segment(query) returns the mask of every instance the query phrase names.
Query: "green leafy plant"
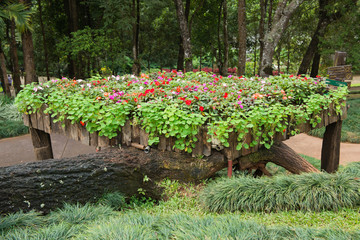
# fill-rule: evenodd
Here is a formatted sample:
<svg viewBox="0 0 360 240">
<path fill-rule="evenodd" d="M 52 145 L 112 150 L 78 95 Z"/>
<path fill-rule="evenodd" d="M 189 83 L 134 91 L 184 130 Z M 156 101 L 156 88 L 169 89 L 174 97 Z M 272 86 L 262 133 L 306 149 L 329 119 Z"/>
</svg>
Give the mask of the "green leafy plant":
<svg viewBox="0 0 360 240">
<path fill-rule="evenodd" d="M 271 147 L 276 133 L 284 133 L 287 129 L 292 130 L 289 134 L 297 134 L 296 126 L 307 121 L 316 126 L 321 120 L 320 113 L 332 104 L 336 113 L 341 114 L 341 107 L 344 103 L 347 89 L 343 88 L 328 91 L 324 82 L 318 79 L 285 75 L 275 76 L 263 79 L 258 77 L 248 78 L 231 76 L 223 77 L 204 72 L 191 72 L 184 74 L 174 71 L 143 74 L 139 77 L 131 75 L 107 77 L 95 76 L 87 80 L 70 80 L 65 78 L 57 80 L 52 80 L 42 85 L 28 84 L 18 95 L 15 102 L 22 113 L 30 114 L 37 111 L 42 105 L 46 105 L 45 113 L 49 113 L 57 121 L 62 122 L 66 119 L 74 123 L 82 123 L 90 133 L 97 132 L 101 135 L 111 138 L 115 137 L 127 120 L 131 120 L 133 125 L 139 125 L 149 133 L 149 145 L 157 144 L 160 140 L 160 136 L 173 137 L 176 141 L 173 147 L 190 153 L 198 140 L 196 136 L 201 128 L 205 128 L 211 137 L 207 140 L 218 142 L 225 147 L 229 146 L 229 135 L 233 132 L 237 133 L 238 150 L 261 144 L 267 148 Z M 246 134 L 251 134 L 253 140 L 249 145 L 245 140 Z"/>
</svg>

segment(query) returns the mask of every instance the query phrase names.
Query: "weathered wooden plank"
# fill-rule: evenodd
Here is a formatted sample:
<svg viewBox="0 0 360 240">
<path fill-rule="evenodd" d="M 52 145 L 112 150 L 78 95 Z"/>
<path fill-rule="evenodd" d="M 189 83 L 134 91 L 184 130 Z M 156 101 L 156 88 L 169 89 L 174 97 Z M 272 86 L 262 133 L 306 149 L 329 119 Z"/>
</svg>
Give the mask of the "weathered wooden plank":
<svg viewBox="0 0 360 240">
<path fill-rule="evenodd" d="M 94 146 L 97 147 L 98 145 L 98 132 L 92 132 L 94 133 L 90 133 L 90 146 Z"/>
<path fill-rule="evenodd" d="M 82 144 L 89 145 L 90 147 L 90 134 L 87 130 L 85 126 L 81 126 L 80 124 L 79 129 L 80 133 L 79 134 L 79 140 L 80 140 Z"/>
<path fill-rule="evenodd" d="M 132 125 L 131 138 L 131 142 L 136 143 L 140 143 L 140 126 L 138 125 Z"/>
<path fill-rule="evenodd" d="M 108 137 L 102 136 L 98 136 L 98 146 L 101 147 L 108 147 L 110 142 Z"/>
<path fill-rule="evenodd" d="M 50 134 L 51 132 L 51 119 L 50 114 L 46 113 L 48 114 L 42 113 L 44 114 L 43 117 L 44 130 L 45 132 Z M 46 108 L 46 106 L 43 105 L 42 108 L 43 112 Z"/>
<path fill-rule="evenodd" d="M 72 139 L 76 141 L 79 141 L 80 140 L 79 136 L 80 130 L 78 125 L 81 125 L 78 123 L 73 123 L 75 124 L 70 124 L 69 129 L 67 131 L 71 132 L 70 133 L 71 140 Z"/>
<path fill-rule="evenodd" d="M 125 146 L 129 146 L 131 145 L 132 137 L 132 130 L 129 119 L 122 128 L 122 144 L 127 145 Z"/>
<path fill-rule="evenodd" d="M 208 139 L 212 138 L 207 134 L 207 129 L 205 128 L 202 129 L 203 135 L 203 155 L 207 157 L 211 155 L 212 151 L 211 144 L 212 143 L 208 142 Z"/>
<path fill-rule="evenodd" d="M 346 65 L 344 64 L 346 64 L 347 54 L 346 52 L 339 51 L 335 51 L 334 62 L 334 66 Z"/>
<path fill-rule="evenodd" d="M 146 146 L 150 145 L 148 144 L 149 134 L 147 133 L 146 132 L 144 129 L 140 129 L 140 144 Z"/>
<path fill-rule="evenodd" d="M 162 151 L 165 151 L 167 146 L 167 138 L 163 135 L 162 134 L 159 138 L 159 140 L 158 149 Z"/>
<path fill-rule="evenodd" d="M 64 120 L 65 126 L 65 130 L 64 128 L 65 135 L 69 138 L 73 137 L 71 135 L 71 125 L 72 125 L 70 120 L 66 119 Z"/>
<path fill-rule="evenodd" d="M 37 115 L 36 113 L 32 113 L 30 116 L 31 127 L 35 128 L 36 129 L 38 128 Z"/>
<path fill-rule="evenodd" d="M 44 115 L 41 107 L 36 113 L 37 117 L 37 129 L 42 130 L 40 131 L 44 131 Z"/>
<path fill-rule="evenodd" d="M 342 121 L 340 120 L 327 126 L 324 134 L 322 146 L 321 159 L 321 169 L 325 170 L 327 172 L 331 173 L 335 172 L 338 168 L 339 165 L 340 149 L 341 133 Z"/>
<path fill-rule="evenodd" d="M 195 143 L 195 147 L 192 152 L 192 156 L 194 157 L 198 157 L 203 155 L 203 134 L 204 134 L 201 128 L 199 128 L 197 135 L 196 133 L 197 142 Z"/>
<path fill-rule="evenodd" d="M 224 150 L 224 154 L 227 160 L 230 161 L 234 160 L 239 157 L 241 156 L 241 152 L 236 150 L 237 142 L 237 133 L 233 132 L 232 131 L 229 135 L 228 141 L 229 143 L 229 147 L 225 147 Z"/>
<path fill-rule="evenodd" d="M 250 132 L 246 134 L 244 138 L 243 142 L 249 145 L 249 147 L 247 150 L 244 146 L 244 144 L 241 150 L 241 155 L 244 156 L 250 154 L 252 151 L 251 147 L 250 149 L 250 144 L 252 141 L 252 136 Z"/>
<path fill-rule="evenodd" d="M 168 139 L 167 137 L 167 141 L 166 150 L 169 151 L 174 151 L 174 147 L 173 149 L 174 143 L 174 139 L 173 137 L 169 137 Z"/>
<path fill-rule="evenodd" d="M 30 127 L 30 133 L 34 149 L 35 156 L 37 160 L 41 160 L 52 159 L 53 157 L 53 152 L 51 143 L 51 139 L 49 134 L 41 130 Z"/>
<path fill-rule="evenodd" d="M 30 116 L 27 114 L 23 114 L 22 117 L 23 117 L 23 121 L 25 126 L 30 127 Z"/>
</svg>

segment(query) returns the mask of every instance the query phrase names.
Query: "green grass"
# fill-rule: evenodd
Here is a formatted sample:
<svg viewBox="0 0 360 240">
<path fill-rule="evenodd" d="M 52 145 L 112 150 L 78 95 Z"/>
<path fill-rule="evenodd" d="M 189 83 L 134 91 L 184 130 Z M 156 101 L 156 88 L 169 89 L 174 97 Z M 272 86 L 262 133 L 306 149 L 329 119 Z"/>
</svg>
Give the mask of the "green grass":
<svg viewBox="0 0 360 240">
<path fill-rule="evenodd" d="M 357 99 L 351 99 L 347 101 L 347 104 L 351 106 L 348 110 L 347 118 L 343 121 L 341 135 L 341 141 L 343 142 L 360 143 L 360 98 L 355 98 Z M 322 138 L 324 134 L 325 130 L 325 126 L 324 128 L 315 129 L 309 132 L 309 134 L 318 137 Z"/>
<path fill-rule="evenodd" d="M 14 103 L 13 99 L 9 98 L 6 96 L 0 96 L 0 139 L 22 135 L 28 133 L 28 127 L 24 126 L 21 115 L 18 111 Z"/>
</svg>

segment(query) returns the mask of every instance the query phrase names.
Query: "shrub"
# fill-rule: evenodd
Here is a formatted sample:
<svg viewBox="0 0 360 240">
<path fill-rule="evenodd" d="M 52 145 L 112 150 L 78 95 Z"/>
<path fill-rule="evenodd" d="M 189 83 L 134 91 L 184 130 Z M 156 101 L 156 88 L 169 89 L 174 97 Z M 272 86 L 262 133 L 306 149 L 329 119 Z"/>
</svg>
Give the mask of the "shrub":
<svg viewBox="0 0 360 240">
<path fill-rule="evenodd" d="M 353 207 L 359 204 L 360 196 L 360 182 L 354 176 L 344 173 L 335 174 L 319 173 L 309 173 L 300 175 L 292 176 L 281 175 L 271 178 L 255 178 L 243 176 L 229 178 L 223 178 L 208 185 L 201 194 L 200 199 L 204 207 L 209 210 L 214 212 L 237 211 L 269 211 L 292 210 L 314 211 L 331 210 L 337 210 L 342 207 Z"/>
<path fill-rule="evenodd" d="M 6 231 L 12 229 L 10 228 L 19 227 L 25 227 L 38 225 L 44 222 L 43 221 L 42 218 L 38 215 L 40 215 L 40 213 L 33 211 L 26 213 L 20 210 L 19 212 L 11 214 L 9 214 L 6 216 L 0 217 L 0 232 Z"/>
<path fill-rule="evenodd" d="M 66 222 L 72 224 L 80 224 L 95 220 L 101 218 L 111 216 L 115 214 L 111 207 L 99 205 L 97 206 L 89 204 L 81 205 L 78 203 L 75 205 L 65 203 L 63 208 L 56 211 L 50 213 L 48 220 L 51 223 L 55 223 Z"/>
<path fill-rule="evenodd" d="M 100 204 L 103 205 L 108 206 L 116 210 L 118 210 L 124 208 L 126 205 L 126 201 L 125 197 L 122 193 L 118 192 L 114 192 L 112 193 L 108 193 L 103 196 L 99 201 Z"/>
</svg>

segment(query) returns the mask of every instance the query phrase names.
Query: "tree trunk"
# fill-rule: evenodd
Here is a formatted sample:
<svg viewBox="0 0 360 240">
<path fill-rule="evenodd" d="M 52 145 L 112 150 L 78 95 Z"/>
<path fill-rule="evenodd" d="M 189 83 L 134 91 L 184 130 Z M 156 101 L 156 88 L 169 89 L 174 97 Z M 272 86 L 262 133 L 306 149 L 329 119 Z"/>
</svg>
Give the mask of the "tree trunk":
<svg viewBox="0 0 360 240">
<path fill-rule="evenodd" d="M 183 42 L 181 37 L 180 35 L 179 42 L 179 50 L 178 54 L 177 67 L 177 71 L 183 71 L 184 69 L 184 49 L 182 43 Z"/>
<path fill-rule="evenodd" d="M 310 77 L 315 78 L 318 74 L 319 69 L 320 61 L 321 56 L 318 49 L 317 50 L 314 55 L 312 66 L 311 70 Z"/>
<path fill-rule="evenodd" d="M 184 51 L 185 65 L 185 71 L 188 72 L 193 70 L 192 60 L 191 43 L 191 38 L 189 30 L 188 25 L 184 11 L 184 7 L 182 1 L 183 0 L 174 0 L 175 5 L 180 29 L 180 31 L 182 39 Z"/>
<path fill-rule="evenodd" d="M 1 40 L 0 42 L 0 59 L 1 81 L 4 93 L 9 97 L 11 96 L 10 91 L 9 85 L 8 82 L 6 66 L 6 62 L 4 53 L 2 49 Z"/>
<path fill-rule="evenodd" d="M 224 0 L 222 0 L 220 5 L 218 14 L 217 31 L 217 36 L 218 52 L 217 63 L 219 70 L 219 74 L 222 75 L 223 75 L 223 66 L 222 51 L 221 38 L 220 34 L 221 34 L 220 30 L 221 26 L 221 20 L 222 10 L 223 4 L 222 4 Z"/>
<path fill-rule="evenodd" d="M 32 34 L 29 30 L 25 29 L 25 31 L 21 33 L 23 52 L 24 63 L 25 75 L 25 84 L 29 84 L 33 82 L 38 82 L 38 77 L 37 79 L 35 64 L 33 43 Z M 31 6 L 31 1 L 29 0 L 21 0 L 19 1 L 25 5 L 30 6 Z"/>
<path fill-rule="evenodd" d="M 311 62 L 314 57 L 315 52 L 319 51 L 318 50 L 319 39 L 324 35 L 324 32 L 329 22 L 324 22 L 323 20 L 319 20 L 319 22 L 317 28 L 314 33 L 309 45 L 303 58 L 298 71 L 298 75 L 305 74 L 306 74 L 310 66 Z"/>
<path fill-rule="evenodd" d="M 238 44 L 239 49 L 238 56 L 239 57 L 237 73 L 238 76 L 245 75 L 246 61 L 246 39 L 247 35 L 246 28 L 246 1 L 244 0 L 239 0 L 238 3 Z"/>
<path fill-rule="evenodd" d="M 223 3 L 223 30 L 224 52 L 224 56 L 222 68 L 222 75 L 227 76 L 228 74 L 228 57 L 229 53 L 228 34 L 228 29 L 227 10 L 227 0 L 224 0 Z"/>
<path fill-rule="evenodd" d="M 299 174 L 303 172 L 319 172 L 319 170 L 317 169 L 285 144 L 281 142 L 273 145 L 269 150 L 264 148 L 254 153 L 241 157 L 239 165 L 241 170 L 252 169 L 256 169 L 260 168 L 260 171 L 269 161 L 283 167 L 290 172 L 295 174 Z"/>
<path fill-rule="evenodd" d="M 183 41 L 181 36 L 180 34 L 179 43 L 179 50 L 178 54 L 177 69 L 178 71 L 182 70 L 183 72 L 184 68 L 184 54 Z M 185 7 L 185 17 L 187 22 L 188 22 L 190 11 L 190 5 L 191 1 L 190 0 L 186 0 Z M 189 34 L 191 35 L 191 32 L 189 28 Z M 188 26 L 189 27 L 189 23 Z"/>
<path fill-rule="evenodd" d="M 36 73 L 34 55 L 34 50 L 32 37 L 32 33 L 30 31 L 26 31 L 22 33 L 22 37 L 23 53 L 24 57 L 25 77 L 25 84 L 29 84 L 33 82 L 38 82 L 38 79 Z"/>
<path fill-rule="evenodd" d="M 260 0 L 260 14 L 259 31 L 259 42 L 260 46 L 259 59 L 259 74 L 260 76 L 260 71 L 262 67 L 261 65 L 263 56 L 264 45 L 265 29 L 264 30 L 265 23 L 266 5 L 265 0 Z"/>
<path fill-rule="evenodd" d="M 11 37 L 10 40 L 10 54 L 12 62 L 13 69 L 12 73 L 13 81 L 13 85 L 15 89 L 16 94 L 17 93 L 21 90 L 20 71 L 18 58 L 17 51 L 15 31 L 15 23 L 13 19 L 10 24 Z"/>
<path fill-rule="evenodd" d="M 319 44 L 320 38 L 324 36 L 327 26 L 338 19 L 339 19 L 348 12 L 352 10 L 356 4 L 356 0 L 349 1 L 346 5 L 342 6 L 344 10 L 342 11 L 338 11 L 332 14 L 328 14 L 328 8 L 329 4 L 331 4 L 329 0 L 319 0 L 319 20 L 317 26 L 303 59 L 299 68 L 298 74 L 306 74 L 310 66 L 311 62 L 313 58 L 317 61 L 318 55 L 315 59 L 315 53 L 318 53 L 319 49 Z M 316 73 L 316 66 L 312 72 Z M 314 68 L 314 63 L 313 66 Z"/>
<path fill-rule="evenodd" d="M 35 156 L 37 160 L 42 160 L 51 159 L 53 158 L 53 154 L 51 141 L 50 134 L 47 133 L 41 130 L 30 127 L 29 129 L 34 149 Z"/>
<path fill-rule="evenodd" d="M 153 149 L 147 154 L 135 148 L 126 148 L 118 150 L 114 150 L 70 158 L 54 160 L 50 159 L 42 161 L 0 168 L 0 213 L 16 212 L 20 209 L 27 211 L 34 209 L 47 213 L 51 210 L 61 207 L 64 202 L 77 203 L 95 202 L 106 192 L 120 191 L 129 197 L 138 193 L 138 189 L 142 188 L 147 196 L 158 199 L 160 195 L 159 188 L 155 185 L 156 181 L 166 178 L 188 182 L 207 178 L 226 166 L 226 162 L 221 154 L 217 153 L 207 158 L 200 159 L 174 152 L 163 152 Z M 150 181 L 144 181 L 144 176 L 148 177 Z"/>
<path fill-rule="evenodd" d="M 72 34 L 70 33 L 78 31 L 78 20 L 77 7 L 76 0 L 64 0 L 64 4 L 65 12 L 67 16 L 68 20 L 68 35 L 71 40 L 72 38 Z M 69 65 L 68 69 L 69 73 L 69 77 L 75 77 L 79 78 L 80 76 L 78 65 L 77 56 L 73 56 L 71 53 L 68 56 Z"/>
<path fill-rule="evenodd" d="M 139 41 L 140 21 L 140 0 L 134 0 L 132 1 L 133 5 L 133 17 L 134 21 L 133 28 L 133 54 L 134 62 L 132 67 L 132 71 L 135 76 L 140 76 L 141 68 L 141 66 L 139 56 Z"/>
<path fill-rule="evenodd" d="M 289 0 L 284 0 L 279 2 L 276 11 L 272 25 L 272 29 L 265 35 L 264 40 L 264 50 L 263 57 L 261 65 L 260 74 L 263 77 L 265 77 L 272 74 L 272 61 L 275 49 L 288 24 L 290 18 L 292 14 L 300 5 L 304 0 L 292 0 L 288 5 L 287 2 Z"/>
<path fill-rule="evenodd" d="M 45 62 L 46 74 L 48 82 L 50 79 L 49 71 L 48 52 L 47 44 L 45 34 L 45 30 L 42 17 L 42 9 L 41 0 L 38 0 L 37 3 L 38 3 L 39 15 L 40 24 L 42 36 L 44 52 Z"/>
</svg>

